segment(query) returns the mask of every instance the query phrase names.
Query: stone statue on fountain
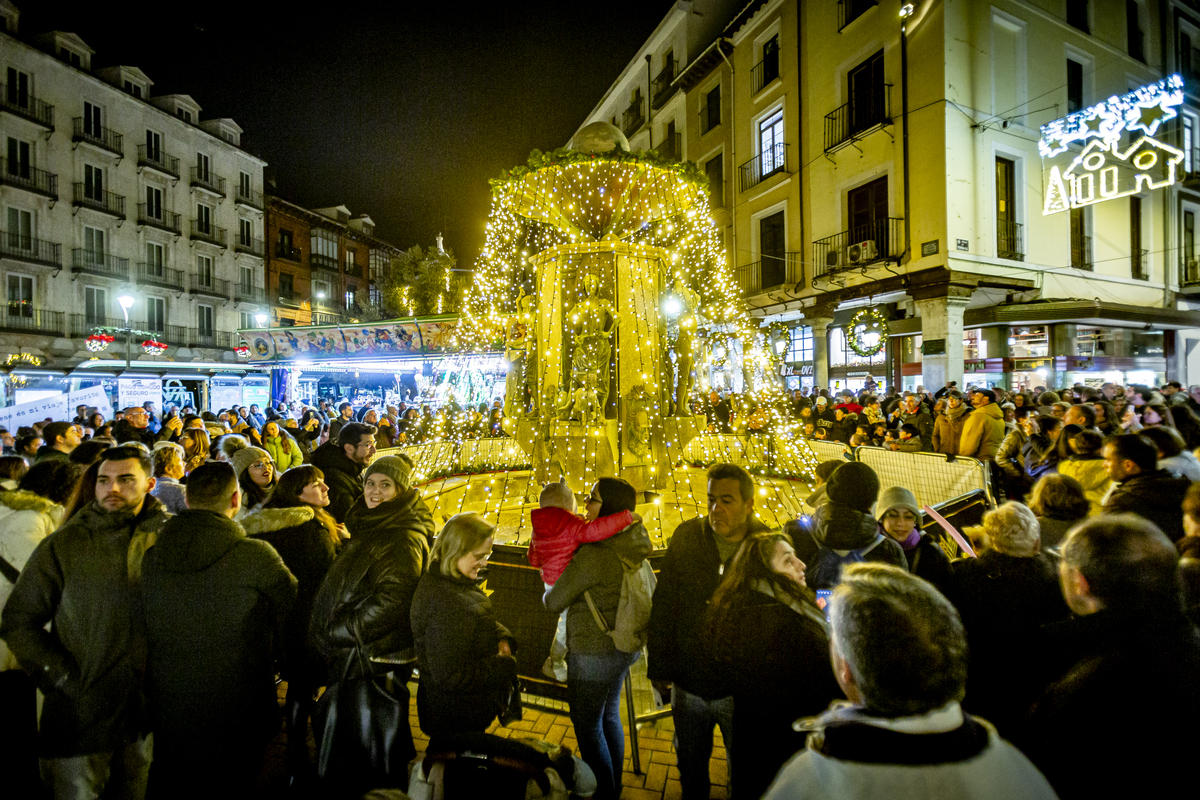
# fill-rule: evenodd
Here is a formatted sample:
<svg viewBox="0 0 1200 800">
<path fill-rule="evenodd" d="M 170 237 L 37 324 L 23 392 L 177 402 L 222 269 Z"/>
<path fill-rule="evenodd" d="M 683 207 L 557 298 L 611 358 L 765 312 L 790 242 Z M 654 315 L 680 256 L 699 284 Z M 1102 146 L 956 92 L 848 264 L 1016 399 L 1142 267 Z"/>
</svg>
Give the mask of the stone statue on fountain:
<svg viewBox="0 0 1200 800">
<path fill-rule="evenodd" d="M 584 273 L 583 280 L 586 296 L 570 310 L 568 320 L 575 332 L 575 340 L 570 376 L 572 395 L 580 388 L 595 392 L 595 401 L 602 413 L 607 404 L 610 388 L 610 367 L 611 345 L 610 340 L 620 323 L 620 316 L 609 301 L 598 295 L 599 278 L 595 273 Z M 589 388 L 588 375 L 593 375 L 594 389 Z"/>
</svg>

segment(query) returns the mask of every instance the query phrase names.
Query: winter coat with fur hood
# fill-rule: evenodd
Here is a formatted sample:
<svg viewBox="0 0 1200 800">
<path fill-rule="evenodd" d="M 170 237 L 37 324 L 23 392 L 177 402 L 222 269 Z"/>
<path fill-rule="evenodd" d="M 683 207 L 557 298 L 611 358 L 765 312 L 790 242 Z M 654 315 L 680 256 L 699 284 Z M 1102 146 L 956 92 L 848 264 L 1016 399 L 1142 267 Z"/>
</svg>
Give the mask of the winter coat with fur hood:
<svg viewBox="0 0 1200 800">
<path fill-rule="evenodd" d="M 0 493 L 0 556 L 20 572 L 39 543 L 57 527 L 64 511 L 63 507 L 29 491 L 17 490 Z M 19 669 L 16 659 L 11 654 L 4 642 L 0 639 L 0 670 Z M 6 578 L 0 577 L 0 610 L 4 607 L 14 586 Z"/>
</svg>

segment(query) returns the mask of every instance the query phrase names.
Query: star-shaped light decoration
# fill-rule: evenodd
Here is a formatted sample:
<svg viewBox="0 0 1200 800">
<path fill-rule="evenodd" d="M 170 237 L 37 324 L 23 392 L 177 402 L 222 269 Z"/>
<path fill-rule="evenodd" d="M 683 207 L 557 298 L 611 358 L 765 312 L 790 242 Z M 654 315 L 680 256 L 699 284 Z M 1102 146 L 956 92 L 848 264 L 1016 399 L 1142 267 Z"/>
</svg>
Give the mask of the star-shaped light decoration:
<svg viewBox="0 0 1200 800">
<path fill-rule="evenodd" d="M 1121 96 L 1114 96 L 1104 101 L 1042 126 L 1039 151 L 1043 158 L 1049 158 L 1066 150 L 1071 143 L 1094 137 L 1107 141 L 1116 141 L 1126 130 L 1143 132 L 1152 137 L 1164 122 L 1178 116 L 1176 108 L 1183 103 L 1183 81 L 1179 74 L 1174 74 Z"/>
<path fill-rule="evenodd" d="M 1131 131 L 1142 131 L 1153 137 L 1161 123 L 1176 117 L 1177 113 L 1175 109 L 1164 102 L 1160 102 L 1153 105 L 1136 107 L 1126 114 L 1126 128 Z"/>
</svg>

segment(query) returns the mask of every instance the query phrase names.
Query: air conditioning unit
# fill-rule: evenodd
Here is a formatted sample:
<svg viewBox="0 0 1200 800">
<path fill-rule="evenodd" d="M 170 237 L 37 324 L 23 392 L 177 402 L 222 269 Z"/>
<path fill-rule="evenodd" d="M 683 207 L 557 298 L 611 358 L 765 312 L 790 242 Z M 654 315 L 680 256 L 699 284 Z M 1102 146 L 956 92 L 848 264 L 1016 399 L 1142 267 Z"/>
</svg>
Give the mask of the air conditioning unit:
<svg viewBox="0 0 1200 800">
<path fill-rule="evenodd" d="M 878 255 L 876 243 L 872 239 L 850 245 L 847 249 L 848 262 L 852 264 L 863 264 L 871 262 L 877 259 Z"/>
<path fill-rule="evenodd" d="M 842 266 L 843 252 L 842 250 L 835 248 L 827 251 L 825 255 L 825 265 L 827 269 L 833 269 Z"/>
</svg>

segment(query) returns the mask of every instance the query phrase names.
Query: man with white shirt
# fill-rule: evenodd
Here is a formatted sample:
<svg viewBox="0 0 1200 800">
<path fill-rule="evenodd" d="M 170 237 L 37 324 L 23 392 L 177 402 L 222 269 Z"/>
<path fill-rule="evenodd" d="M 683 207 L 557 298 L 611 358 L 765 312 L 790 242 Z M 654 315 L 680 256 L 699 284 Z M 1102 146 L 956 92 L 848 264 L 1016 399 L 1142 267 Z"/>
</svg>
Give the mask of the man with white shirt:
<svg viewBox="0 0 1200 800">
<path fill-rule="evenodd" d="M 817 718 L 798 721 L 797 730 L 811 730 L 806 748 L 784 766 L 765 796 L 766 800 L 799 800 L 815 798 L 996 798 L 1048 799 L 1057 797 L 1045 778 L 1017 749 L 1000 738 L 992 727 L 961 710 L 967 675 L 967 647 L 961 620 L 951 604 L 930 584 L 889 564 L 847 564 L 829 602 L 831 656 L 836 679 L 849 700 Z"/>
</svg>

